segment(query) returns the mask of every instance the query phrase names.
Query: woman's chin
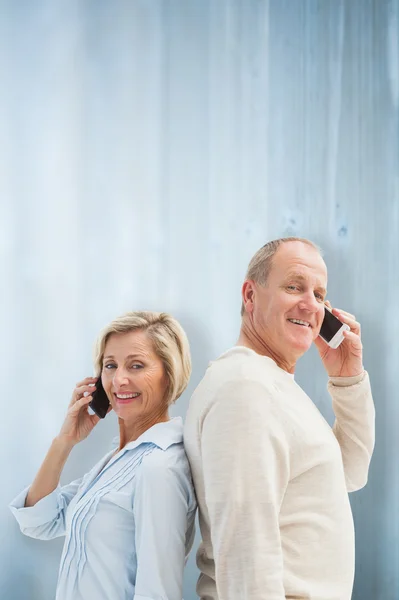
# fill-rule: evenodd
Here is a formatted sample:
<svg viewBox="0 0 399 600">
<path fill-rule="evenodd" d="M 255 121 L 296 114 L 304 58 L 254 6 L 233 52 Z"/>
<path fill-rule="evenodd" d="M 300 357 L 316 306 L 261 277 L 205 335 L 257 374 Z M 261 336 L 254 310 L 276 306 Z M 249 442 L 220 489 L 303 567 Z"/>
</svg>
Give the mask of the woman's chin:
<svg viewBox="0 0 399 600">
<path fill-rule="evenodd" d="M 121 405 L 117 404 L 114 408 L 114 412 L 115 412 L 117 416 L 123 420 L 127 420 L 136 414 L 137 417 L 137 410 L 135 411 L 131 406 L 127 405 Z"/>
</svg>

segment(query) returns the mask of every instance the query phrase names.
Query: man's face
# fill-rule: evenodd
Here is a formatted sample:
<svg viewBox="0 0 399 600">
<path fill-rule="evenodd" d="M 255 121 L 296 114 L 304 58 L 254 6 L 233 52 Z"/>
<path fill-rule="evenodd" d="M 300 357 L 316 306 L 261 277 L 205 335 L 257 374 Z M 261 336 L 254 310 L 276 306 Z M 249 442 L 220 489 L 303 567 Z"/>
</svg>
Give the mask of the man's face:
<svg viewBox="0 0 399 600">
<path fill-rule="evenodd" d="M 262 286 L 252 282 L 253 289 L 252 320 L 257 335 L 266 346 L 270 348 L 273 354 L 289 363 L 293 363 L 309 349 L 313 341 L 319 334 L 325 311 L 324 305 L 327 283 L 327 271 L 326 266 L 318 251 L 306 244 L 294 241 L 283 243 L 276 252 L 266 285 Z"/>
</svg>

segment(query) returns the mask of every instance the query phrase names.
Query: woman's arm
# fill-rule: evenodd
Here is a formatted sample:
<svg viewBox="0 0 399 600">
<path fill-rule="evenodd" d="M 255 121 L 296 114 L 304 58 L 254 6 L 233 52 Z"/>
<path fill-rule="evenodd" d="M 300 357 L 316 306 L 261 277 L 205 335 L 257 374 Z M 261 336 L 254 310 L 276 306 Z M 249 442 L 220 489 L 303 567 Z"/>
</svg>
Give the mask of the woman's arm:
<svg viewBox="0 0 399 600">
<path fill-rule="evenodd" d="M 9 507 L 19 525 L 21 532 L 30 537 L 38 539 L 47 540 L 61 536 L 65 534 L 65 520 L 66 510 L 69 504 L 77 492 L 82 481 L 82 478 L 62 487 L 58 487 L 31 507 L 26 507 L 26 499 L 29 487 L 18 494 L 16 498 L 10 503 Z"/>
<path fill-rule="evenodd" d="M 43 539 L 49 539 L 65 534 L 65 512 L 67 507 L 79 488 L 81 480 L 73 482 L 67 486 L 60 488 L 59 481 L 64 466 L 72 448 L 89 434 L 99 420 L 98 416 L 89 414 L 87 408 L 92 398 L 90 394 L 95 388 L 89 384 L 94 384 L 95 378 L 87 378 L 77 385 L 73 393 L 66 417 L 58 435 L 53 441 L 47 454 L 31 486 L 19 494 L 10 504 L 10 508 L 20 526 L 22 532 L 32 537 Z"/>
<path fill-rule="evenodd" d="M 55 490 L 58 485 L 63 468 L 72 449 L 75 445 L 87 437 L 99 420 L 99 416 L 88 414 L 88 405 L 92 398 L 90 394 L 96 388 L 92 385 L 96 380 L 90 377 L 78 383 L 73 393 L 64 422 L 58 435 L 54 440 L 28 492 L 25 503 L 25 507 L 31 507 Z"/>
<path fill-rule="evenodd" d="M 25 507 L 32 507 L 39 501 L 53 492 L 57 488 L 63 468 L 72 449 L 73 445 L 65 439 L 59 438 L 55 438 L 52 443 L 48 452 L 32 484 L 29 489 L 25 502 Z"/>
</svg>

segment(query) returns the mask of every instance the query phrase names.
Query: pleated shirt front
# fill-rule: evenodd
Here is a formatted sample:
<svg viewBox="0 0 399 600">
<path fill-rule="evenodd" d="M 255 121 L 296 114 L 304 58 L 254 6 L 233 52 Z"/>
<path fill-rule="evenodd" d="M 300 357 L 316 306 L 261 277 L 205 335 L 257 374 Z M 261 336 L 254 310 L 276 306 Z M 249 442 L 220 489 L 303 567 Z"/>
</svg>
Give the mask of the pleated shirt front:
<svg viewBox="0 0 399 600">
<path fill-rule="evenodd" d="M 66 537 L 60 564 L 56 600 L 110 600 L 148 600 L 152 599 L 181 600 L 184 564 L 193 542 L 196 504 L 189 467 L 182 442 L 183 426 L 180 417 L 157 424 L 116 454 L 112 450 L 84 477 L 56 490 L 32 507 L 24 508 L 28 488 L 19 494 L 10 505 L 23 533 L 39 539 L 51 539 L 62 535 Z"/>
</svg>

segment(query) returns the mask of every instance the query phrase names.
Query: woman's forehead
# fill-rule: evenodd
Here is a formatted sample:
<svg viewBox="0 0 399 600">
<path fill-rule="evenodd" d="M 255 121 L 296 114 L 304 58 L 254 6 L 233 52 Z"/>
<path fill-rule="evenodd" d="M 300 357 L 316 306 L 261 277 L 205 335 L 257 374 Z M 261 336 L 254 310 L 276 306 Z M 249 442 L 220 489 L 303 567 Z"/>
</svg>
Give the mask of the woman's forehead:
<svg viewBox="0 0 399 600">
<path fill-rule="evenodd" d="M 152 341 L 144 330 L 135 330 L 129 332 L 113 333 L 110 335 L 105 345 L 104 356 L 117 353 L 120 354 L 152 354 L 154 353 Z"/>
</svg>

